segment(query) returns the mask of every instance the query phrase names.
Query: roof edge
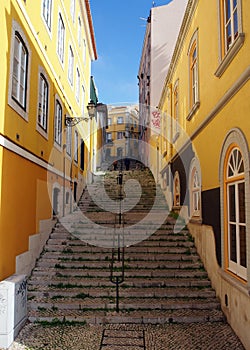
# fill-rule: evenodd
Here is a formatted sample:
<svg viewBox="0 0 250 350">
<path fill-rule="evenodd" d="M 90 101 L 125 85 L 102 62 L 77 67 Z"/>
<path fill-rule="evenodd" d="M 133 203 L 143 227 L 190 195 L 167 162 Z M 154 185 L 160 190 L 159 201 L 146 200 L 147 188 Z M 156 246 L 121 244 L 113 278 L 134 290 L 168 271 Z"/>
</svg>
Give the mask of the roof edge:
<svg viewBox="0 0 250 350">
<path fill-rule="evenodd" d="M 89 24 L 91 39 L 93 47 L 94 56 L 95 60 L 97 59 L 98 55 L 97 56 L 97 51 L 95 39 L 94 29 L 92 17 L 90 5 L 89 0 L 85 0 L 86 12 L 87 10 L 87 16 Z"/>
</svg>

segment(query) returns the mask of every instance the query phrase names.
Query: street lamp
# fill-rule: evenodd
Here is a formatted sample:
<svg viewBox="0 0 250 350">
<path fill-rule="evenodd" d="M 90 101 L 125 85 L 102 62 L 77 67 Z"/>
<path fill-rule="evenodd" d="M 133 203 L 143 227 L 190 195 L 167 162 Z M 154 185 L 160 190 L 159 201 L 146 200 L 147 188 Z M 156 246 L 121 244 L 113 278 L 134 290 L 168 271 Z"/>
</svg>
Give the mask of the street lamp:
<svg viewBox="0 0 250 350">
<path fill-rule="evenodd" d="M 97 107 L 95 103 L 91 100 L 87 106 L 88 113 L 88 117 L 82 116 L 73 116 L 75 117 L 69 116 L 65 116 L 65 125 L 68 127 L 73 127 L 82 121 L 86 121 L 87 122 L 93 119 L 96 115 L 96 107 Z"/>
</svg>

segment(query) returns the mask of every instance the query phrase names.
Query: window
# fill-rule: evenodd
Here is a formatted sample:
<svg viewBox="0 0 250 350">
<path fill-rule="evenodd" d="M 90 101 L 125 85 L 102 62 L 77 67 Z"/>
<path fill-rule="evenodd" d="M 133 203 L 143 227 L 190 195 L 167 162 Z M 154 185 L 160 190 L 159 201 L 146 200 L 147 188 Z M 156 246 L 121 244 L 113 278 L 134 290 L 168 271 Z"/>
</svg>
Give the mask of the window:
<svg viewBox="0 0 250 350">
<path fill-rule="evenodd" d="M 179 128 L 179 90 L 178 81 L 177 81 L 174 87 L 173 97 L 174 101 L 173 102 L 174 106 L 173 123 L 173 142 L 175 142 L 175 141 L 178 136 Z"/>
<path fill-rule="evenodd" d="M 78 160 L 78 133 L 75 129 L 74 140 L 74 160 L 77 164 Z"/>
<path fill-rule="evenodd" d="M 195 41 L 191 50 L 190 57 L 190 105 L 193 106 L 198 100 L 198 73 L 197 54 L 197 48 L 196 43 Z"/>
<path fill-rule="evenodd" d="M 52 1 L 50 0 L 43 0 L 43 4 L 42 11 L 43 18 L 49 30 L 51 30 L 51 11 Z"/>
<path fill-rule="evenodd" d="M 72 150 L 72 128 L 69 126 L 67 126 L 66 133 L 66 152 L 71 158 Z"/>
<path fill-rule="evenodd" d="M 80 73 L 78 68 L 77 67 L 76 74 L 77 72 L 76 77 L 76 98 L 79 103 L 80 99 Z"/>
<path fill-rule="evenodd" d="M 74 22 L 75 16 L 75 0 L 71 0 L 70 7 L 70 11 L 73 22 Z"/>
<path fill-rule="evenodd" d="M 201 207 L 201 189 L 199 176 L 198 172 L 196 168 L 193 168 L 191 178 L 191 208 L 190 212 L 191 216 L 196 217 L 200 217 Z"/>
<path fill-rule="evenodd" d="M 39 93 L 38 112 L 38 125 L 46 132 L 47 132 L 48 112 L 48 100 L 49 92 L 48 83 L 46 79 L 42 73 L 41 72 L 39 79 Z"/>
<path fill-rule="evenodd" d="M 27 78 L 28 66 L 28 51 L 26 47 L 22 38 L 18 32 L 15 32 L 14 45 L 13 67 L 12 80 L 12 97 L 19 105 L 23 110 L 26 110 Z"/>
<path fill-rule="evenodd" d="M 83 43 L 83 62 L 85 66 L 86 62 L 86 52 L 87 48 L 86 47 L 86 42 L 84 38 Z"/>
<path fill-rule="evenodd" d="M 180 180 L 178 172 L 176 172 L 174 178 L 174 206 L 180 206 Z"/>
<path fill-rule="evenodd" d="M 54 141 L 60 146 L 61 146 L 62 138 L 62 108 L 60 103 L 56 98 L 55 115 L 54 133 Z"/>
<path fill-rule="evenodd" d="M 117 132 L 117 139 L 123 139 L 123 132 Z"/>
<path fill-rule="evenodd" d="M 82 87 L 82 116 L 84 116 L 85 112 L 85 90 L 83 85 Z"/>
<path fill-rule="evenodd" d="M 78 45 L 80 48 L 81 44 L 82 32 L 82 28 L 81 19 L 79 15 L 78 20 Z"/>
<path fill-rule="evenodd" d="M 231 62 L 232 60 L 244 43 L 245 35 L 242 31 L 242 21 L 241 4 L 242 0 L 218 0 L 219 4 L 220 14 L 219 28 L 220 48 L 220 59 L 219 66 L 214 74 L 218 77 L 221 77 L 224 72 Z"/>
<path fill-rule="evenodd" d="M 108 118 L 108 126 L 111 126 L 112 124 L 112 119 L 110 118 Z"/>
<path fill-rule="evenodd" d="M 199 99 L 199 86 L 198 53 L 198 31 L 197 29 L 193 36 L 189 46 L 188 54 L 189 62 L 189 107 L 190 111 L 187 117 L 187 120 L 190 120 L 198 108 L 200 104 Z"/>
<path fill-rule="evenodd" d="M 246 212 L 245 195 L 246 197 L 245 188 L 245 169 L 242 155 L 240 149 L 237 147 L 233 147 L 229 153 L 225 171 L 226 194 L 227 198 L 227 241 L 228 269 L 235 274 L 245 279 L 247 278 L 247 260 L 246 227 Z"/>
<path fill-rule="evenodd" d="M 59 58 L 62 63 L 64 62 L 64 50 L 65 32 L 65 28 L 63 20 L 61 15 L 59 12 L 58 30 L 58 36 L 57 47 L 57 51 Z"/>
<path fill-rule="evenodd" d="M 73 79 L 74 63 L 74 56 L 72 47 L 70 45 L 69 49 L 69 53 L 68 66 L 68 78 L 71 85 L 73 85 Z"/>
<path fill-rule="evenodd" d="M 80 167 L 83 171 L 84 169 L 85 153 L 85 145 L 83 140 L 81 138 L 81 152 Z"/>
<path fill-rule="evenodd" d="M 112 133 L 107 133 L 106 135 L 106 139 L 107 143 L 112 142 Z"/>
<path fill-rule="evenodd" d="M 123 117 L 121 116 L 119 117 L 117 117 L 117 124 L 123 124 L 124 120 L 123 122 Z"/>
<path fill-rule="evenodd" d="M 223 0 L 223 15 L 224 21 L 223 26 L 225 45 L 225 52 L 227 52 L 231 46 L 238 36 L 239 35 L 239 31 L 238 10 L 238 1 L 236 0 Z"/>
</svg>

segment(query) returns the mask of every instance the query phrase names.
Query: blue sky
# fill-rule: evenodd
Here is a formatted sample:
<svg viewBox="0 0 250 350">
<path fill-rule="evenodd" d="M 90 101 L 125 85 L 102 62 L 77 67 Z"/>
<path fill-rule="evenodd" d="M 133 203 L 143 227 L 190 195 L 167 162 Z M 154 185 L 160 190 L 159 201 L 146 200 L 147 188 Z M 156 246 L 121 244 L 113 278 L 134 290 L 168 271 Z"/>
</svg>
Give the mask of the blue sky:
<svg viewBox="0 0 250 350">
<path fill-rule="evenodd" d="M 107 104 L 138 103 L 138 82 L 137 77 L 147 20 L 140 19 L 149 17 L 149 15 L 153 0 L 90 0 L 91 9 L 94 27 L 98 57 L 97 61 L 92 63 L 92 71 L 98 91 L 99 102 Z M 160 6 L 168 3 L 172 0 L 155 0 L 155 6 Z"/>
</svg>

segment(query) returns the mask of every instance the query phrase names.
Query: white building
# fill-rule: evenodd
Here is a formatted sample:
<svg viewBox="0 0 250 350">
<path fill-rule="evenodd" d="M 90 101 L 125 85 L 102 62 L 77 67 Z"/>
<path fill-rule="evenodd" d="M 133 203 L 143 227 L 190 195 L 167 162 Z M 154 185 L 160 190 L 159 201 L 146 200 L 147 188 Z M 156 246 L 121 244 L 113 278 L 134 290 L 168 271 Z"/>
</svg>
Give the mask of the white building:
<svg viewBox="0 0 250 350">
<path fill-rule="evenodd" d="M 141 138 L 145 143 L 141 150 L 142 154 L 142 159 L 145 165 L 151 167 L 150 155 L 147 144 L 150 140 L 152 135 L 157 135 L 160 131 L 160 115 L 157 111 L 157 108 L 163 86 L 171 60 L 187 4 L 187 0 L 172 0 L 169 4 L 151 8 L 147 23 L 138 75 L 139 83 L 139 95 L 140 113 L 139 118 Z M 154 174 L 154 169 L 150 169 L 152 170 Z"/>
</svg>

